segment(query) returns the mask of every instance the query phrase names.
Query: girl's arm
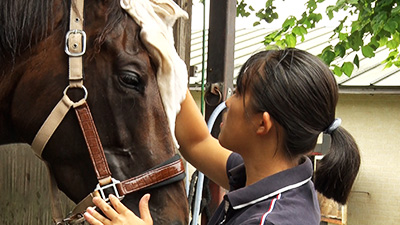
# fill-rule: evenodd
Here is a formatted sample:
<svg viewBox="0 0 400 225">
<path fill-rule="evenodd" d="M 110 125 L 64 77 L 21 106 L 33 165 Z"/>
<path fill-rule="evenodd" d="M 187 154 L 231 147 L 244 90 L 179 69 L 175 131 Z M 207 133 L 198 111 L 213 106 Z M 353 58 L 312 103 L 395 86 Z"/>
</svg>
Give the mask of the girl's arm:
<svg viewBox="0 0 400 225">
<path fill-rule="evenodd" d="M 229 184 L 226 172 L 226 163 L 231 151 L 224 148 L 219 144 L 218 140 L 213 137 L 209 134 L 207 126 L 194 100 L 189 91 L 187 91 L 186 99 L 181 103 L 181 110 L 177 116 L 176 123 L 176 136 L 180 146 L 180 151 L 182 155 L 186 160 L 209 178 L 219 185 L 226 189 L 229 189 Z"/>
</svg>

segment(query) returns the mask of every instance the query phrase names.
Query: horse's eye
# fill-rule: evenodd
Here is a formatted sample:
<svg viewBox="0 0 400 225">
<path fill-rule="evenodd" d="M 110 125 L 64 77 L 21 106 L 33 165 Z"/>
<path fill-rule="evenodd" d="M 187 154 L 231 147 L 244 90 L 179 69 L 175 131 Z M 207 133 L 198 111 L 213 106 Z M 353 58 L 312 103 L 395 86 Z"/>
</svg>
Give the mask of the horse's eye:
<svg viewBox="0 0 400 225">
<path fill-rule="evenodd" d="M 120 80 L 123 85 L 129 88 L 135 89 L 139 91 L 142 91 L 142 84 L 141 79 L 139 75 L 133 72 L 122 72 L 120 76 L 119 77 Z"/>
</svg>

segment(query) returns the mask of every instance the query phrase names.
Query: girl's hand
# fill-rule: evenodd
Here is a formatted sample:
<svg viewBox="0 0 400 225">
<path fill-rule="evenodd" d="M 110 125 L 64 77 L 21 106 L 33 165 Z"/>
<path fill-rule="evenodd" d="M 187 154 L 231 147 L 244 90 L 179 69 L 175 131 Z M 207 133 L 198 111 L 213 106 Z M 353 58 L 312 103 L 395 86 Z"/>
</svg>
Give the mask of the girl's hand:
<svg viewBox="0 0 400 225">
<path fill-rule="evenodd" d="M 86 221 L 93 225 L 98 225 L 105 224 L 103 225 L 116 224 L 122 224 L 126 225 L 130 224 L 135 225 L 152 225 L 153 223 L 149 209 L 148 202 L 151 194 L 145 194 L 141 199 L 139 203 L 139 209 L 141 218 L 137 217 L 135 214 L 119 201 L 119 199 L 113 195 L 109 196 L 111 204 L 114 208 L 109 205 L 102 199 L 98 197 L 93 197 L 93 202 L 97 207 L 101 209 L 108 218 L 103 216 L 91 207 L 87 208 L 86 212 L 84 214 Z"/>
</svg>

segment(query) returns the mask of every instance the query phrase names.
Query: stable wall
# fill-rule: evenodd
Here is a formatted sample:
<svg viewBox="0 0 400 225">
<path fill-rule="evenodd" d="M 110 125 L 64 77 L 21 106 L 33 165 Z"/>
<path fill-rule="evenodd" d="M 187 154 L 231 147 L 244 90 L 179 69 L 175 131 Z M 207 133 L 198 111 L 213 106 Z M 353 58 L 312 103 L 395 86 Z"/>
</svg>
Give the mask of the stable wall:
<svg viewBox="0 0 400 225">
<path fill-rule="evenodd" d="M 23 144 L 12 144 L 8 145 L 0 145 L 0 225 L 12 225 L 16 224 L 27 225 L 53 225 L 50 202 L 50 197 L 48 173 L 47 169 L 44 163 L 39 160 L 34 154 L 29 145 Z M 62 205 L 62 210 L 65 216 L 73 208 L 74 203 L 67 198 L 64 194 L 60 192 Z"/>
<path fill-rule="evenodd" d="M 378 224 L 393 225 L 400 223 L 400 212 L 399 208 L 400 198 L 400 153 L 399 149 L 400 145 L 400 95 L 361 95 L 341 94 L 338 105 L 336 116 L 342 118 L 342 125 L 353 135 L 357 142 L 361 152 L 361 167 L 348 202 L 348 225 L 365 225 L 369 224 L 374 225 Z"/>
</svg>

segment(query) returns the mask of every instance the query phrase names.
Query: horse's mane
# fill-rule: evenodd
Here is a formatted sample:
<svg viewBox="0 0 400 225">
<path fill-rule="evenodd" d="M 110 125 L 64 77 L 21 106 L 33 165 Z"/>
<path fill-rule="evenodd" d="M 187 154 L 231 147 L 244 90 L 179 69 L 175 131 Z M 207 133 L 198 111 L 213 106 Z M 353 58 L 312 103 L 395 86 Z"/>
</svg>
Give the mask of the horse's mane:
<svg viewBox="0 0 400 225">
<path fill-rule="evenodd" d="M 0 0 L 0 67 L 7 62 L 13 63 L 18 56 L 48 36 L 53 30 L 51 19 L 54 15 L 53 8 L 54 0 Z M 105 36 L 114 28 L 116 23 L 120 22 L 123 15 L 123 11 L 119 5 L 119 0 L 114 0 L 111 3 L 107 13 L 107 23 L 102 32 L 100 33 L 95 41 L 96 49 L 99 49 L 104 40 Z M 70 0 L 62 0 L 62 8 L 57 10 L 64 10 L 64 12 L 69 12 Z M 67 30 L 69 13 L 65 13 L 62 24 Z"/>
<path fill-rule="evenodd" d="M 0 61 L 13 59 L 19 55 L 22 52 L 28 49 L 33 45 L 37 43 L 46 36 L 49 29 L 49 19 L 53 13 L 53 0 L 2 0 L 0 3 Z"/>
</svg>

